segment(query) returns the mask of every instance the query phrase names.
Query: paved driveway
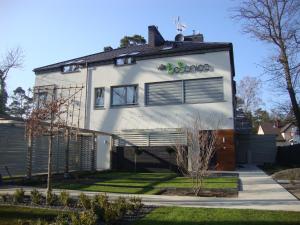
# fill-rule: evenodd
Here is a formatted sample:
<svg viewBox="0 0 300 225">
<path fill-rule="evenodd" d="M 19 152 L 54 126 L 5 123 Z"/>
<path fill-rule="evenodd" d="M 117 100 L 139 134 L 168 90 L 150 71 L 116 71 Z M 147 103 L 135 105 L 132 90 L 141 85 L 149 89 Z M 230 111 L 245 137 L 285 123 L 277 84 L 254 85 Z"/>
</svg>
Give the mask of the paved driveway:
<svg viewBox="0 0 300 225">
<path fill-rule="evenodd" d="M 271 177 L 267 175 L 261 170 L 255 166 L 251 165 L 245 165 L 244 168 L 236 170 L 240 174 L 241 186 L 241 190 L 237 198 L 222 198 L 179 196 L 146 195 L 139 195 L 142 199 L 144 204 L 149 205 L 174 206 L 202 207 L 217 208 L 227 208 L 250 209 L 277 210 L 298 211 L 300 212 L 300 202 L 295 197 L 274 181 Z M 117 194 L 109 193 L 108 195 L 113 199 L 119 196 L 129 197 L 133 195 L 125 194 Z M 0 193 L 13 192 L 15 188 L 1 188 Z M 70 191 L 71 195 L 77 196 L 82 192 L 78 191 Z M 83 192 L 86 194 L 91 196 L 96 194 L 94 192 Z M 31 188 L 25 187 L 24 189 L 28 192 L 32 189 Z M 61 190 L 54 190 L 55 192 L 59 192 Z M 40 189 L 40 191 L 45 191 L 45 189 Z"/>
</svg>

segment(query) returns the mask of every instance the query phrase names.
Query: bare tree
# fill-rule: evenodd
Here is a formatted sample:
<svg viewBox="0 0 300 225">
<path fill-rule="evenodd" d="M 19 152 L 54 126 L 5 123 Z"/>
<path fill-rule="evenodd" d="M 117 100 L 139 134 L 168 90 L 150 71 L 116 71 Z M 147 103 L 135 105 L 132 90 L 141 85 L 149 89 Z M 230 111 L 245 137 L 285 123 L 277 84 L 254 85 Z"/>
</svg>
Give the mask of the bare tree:
<svg viewBox="0 0 300 225">
<path fill-rule="evenodd" d="M 80 116 L 80 112 L 81 98 L 83 86 L 79 87 L 59 88 L 50 85 L 50 87 L 44 89 L 43 92 L 38 91 L 34 91 L 35 95 L 35 108 L 31 112 L 29 116 L 26 121 L 26 133 L 28 138 L 28 142 L 32 145 L 32 137 L 44 136 L 48 136 L 48 167 L 47 190 L 47 200 L 48 202 L 48 197 L 52 189 L 52 166 L 53 144 L 53 137 L 58 134 L 63 133 L 68 136 L 69 141 L 69 135 L 71 135 L 73 130 L 78 131 L 79 122 Z M 66 90 L 69 94 L 65 97 L 62 93 L 59 97 L 57 94 L 58 90 Z M 80 111 L 77 117 L 77 125 L 74 125 L 74 110 Z M 75 109 L 75 105 L 77 105 L 76 95 L 80 95 L 80 101 L 77 107 L 80 107 L 77 109 Z M 72 93 L 68 90 L 75 89 Z M 31 175 L 31 171 L 29 171 L 29 178 Z M 31 146 L 28 147 L 32 150 Z M 32 154 L 30 151 L 28 154 Z"/>
<path fill-rule="evenodd" d="M 210 163 L 212 159 L 215 154 L 217 147 L 217 130 L 206 130 L 205 131 L 206 127 L 200 117 L 201 116 L 196 116 L 191 122 L 185 129 L 187 136 L 187 147 L 178 142 L 174 147 L 176 154 L 176 161 L 178 168 L 182 174 L 191 178 L 193 183 L 193 190 L 195 195 L 198 196 L 203 188 L 203 183 L 204 179 L 208 174 Z"/>
<path fill-rule="evenodd" d="M 24 57 L 23 52 L 21 48 L 18 47 L 13 49 L 8 50 L 4 57 L 3 58 L 0 62 L 0 114 L 6 113 L 5 112 L 7 100 L 8 97 L 6 89 L 6 81 L 9 73 L 12 69 L 21 68 L 23 64 Z"/>
<path fill-rule="evenodd" d="M 299 81 L 300 65 L 299 60 L 300 38 L 300 0 L 246 0 L 242 2 L 238 8 L 234 9 L 234 17 L 243 22 L 243 30 L 255 38 L 269 44 L 273 47 L 273 54 L 269 58 L 269 63 L 264 67 L 268 75 L 271 75 L 271 81 L 279 87 L 283 87 L 286 89 L 290 99 L 298 127 L 300 127 L 300 112 L 296 96 L 297 89 L 299 88 Z"/>
<path fill-rule="evenodd" d="M 241 99 L 241 103 L 240 106 L 245 113 L 253 112 L 257 109 L 258 109 L 261 104 L 262 106 L 262 101 L 260 97 L 261 93 L 261 86 L 262 88 L 261 80 L 255 77 L 246 76 L 241 80 L 239 82 L 237 88 L 237 96 Z"/>
</svg>

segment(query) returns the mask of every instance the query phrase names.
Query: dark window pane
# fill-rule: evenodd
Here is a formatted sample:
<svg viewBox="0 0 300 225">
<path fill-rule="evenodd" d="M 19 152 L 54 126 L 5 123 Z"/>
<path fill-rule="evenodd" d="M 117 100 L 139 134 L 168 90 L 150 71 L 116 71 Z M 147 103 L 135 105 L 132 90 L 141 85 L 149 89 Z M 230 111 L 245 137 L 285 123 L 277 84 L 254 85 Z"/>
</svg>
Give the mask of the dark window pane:
<svg viewBox="0 0 300 225">
<path fill-rule="evenodd" d="M 104 105 L 104 88 L 96 88 L 95 91 L 95 107 L 103 107 Z"/>
</svg>

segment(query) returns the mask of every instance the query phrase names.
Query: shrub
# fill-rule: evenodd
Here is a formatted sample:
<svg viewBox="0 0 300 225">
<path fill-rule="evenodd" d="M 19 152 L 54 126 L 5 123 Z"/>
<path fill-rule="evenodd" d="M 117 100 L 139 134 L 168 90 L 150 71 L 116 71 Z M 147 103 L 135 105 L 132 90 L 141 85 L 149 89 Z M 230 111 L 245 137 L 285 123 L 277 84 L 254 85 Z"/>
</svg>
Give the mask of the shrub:
<svg viewBox="0 0 300 225">
<path fill-rule="evenodd" d="M 109 204 L 108 204 L 106 208 L 104 210 L 104 214 L 103 218 L 106 224 L 109 225 L 114 224 L 119 218 L 119 214 L 118 216 L 119 209 L 116 205 L 116 204 L 111 203 Z"/>
<path fill-rule="evenodd" d="M 71 223 L 68 224 L 77 225 L 96 225 L 97 221 L 97 217 L 93 211 L 91 210 L 87 210 L 79 213 L 75 213 L 71 214 L 70 221 L 71 219 Z"/>
<path fill-rule="evenodd" d="M 88 196 L 84 195 L 86 194 L 81 193 L 78 200 L 78 206 L 87 210 L 90 209 L 91 209 L 91 201 Z"/>
<path fill-rule="evenodd" d="M 129 202 L 133 204 L 134 209 L 136 210 L 140 209 L 143 205 L 142 203 L 142 199 L 138 197 L 135 197 L 135 196 L 131 198 L 130 197 Z"/>
<path fill-rule="evenodd" d="M 58 225 L 68 225 L 70 224 L 70 220 L 69 215 L 65 214 L 59 214 L 56 218 L 55 223 L 53 224 Z"/>
<path fill-rule="evenodd" d="M 62 205 L 66 207 L 68 207 L 70 205 L 71 201 L 70 194 L 66 191 L 62 191 L 59 196 L 59 200 Z"/>
<path fill-rule="evenodd" d="M 47 205 L 52 206 L 56 205 L 58 201 L 58 198 L 56 194 L 51 191 L 47 193 L 47 199 L 46 197 L 47 203 Z"/>
<path fill-rule="evenodd" d="M 42 195 L 37 189 L 33 189 L 31 192 L 31 199 L 32 203 L 37 205 L 41 204 L 42 200 Z"/>
<path fill-rule="evenodd" d="M 121 218 L 122 217 L 123 217 L 127 210 L 129 210 L 131 208 L 131 204 L 129 202 L 128 203 L 124 197 L 120 197 L 117 199 L 112 203 L 114 210 L 116 210 L 117 217 Z"/>
<path fill-rule="evenodd" d="M 99 194 L 97 195 L 95 195 L 91 203 L 91 207 L 94 212 L 99 218 L 103 219 L 104 217 L 104 211 L 107 207 L 109 204 L 108 198 L 107 195 Z"/>
<path fill-rule="evenodd" d="M 25 192 L 22 188 L 20 189 L 16 189 L 13 195 L 13 202 L 16 203 L 22 203 L 24 202 Z"/>
<path fill-rule="evenodd" d="M 1 194 L 0 196 L 1 202 L 5 203 L 9 203 L 13 200 L 12 199 L 11 195 L 10 195 L 6 193 L 7 194 Z"/>
</svg>

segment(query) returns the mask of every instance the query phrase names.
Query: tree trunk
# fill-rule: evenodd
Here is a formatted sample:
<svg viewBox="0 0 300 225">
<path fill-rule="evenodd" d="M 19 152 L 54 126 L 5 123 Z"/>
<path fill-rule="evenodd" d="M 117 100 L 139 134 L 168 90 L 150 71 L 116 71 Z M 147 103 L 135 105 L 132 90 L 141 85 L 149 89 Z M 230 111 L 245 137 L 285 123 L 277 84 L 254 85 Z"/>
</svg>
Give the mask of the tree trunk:
<svg viewBox="0 0 300 225">
<path fill-rule="evenodd" d="M 65 143 L 66 143 L 65 154 L 65 167 L 64 176 L 67 177 L 69 176 L 69 154 L 70 138 L 70 132 L 68 127 L 66 130 L 65 140 L 66 138 Z"/>
<path fill-rule="evenodd" d="M 288 58 L 284 49 L 284 46 L 283 49 L 281 51 L 282 57 L 282 61 L 281 63 L 283 64 L 287 88 L 290 98 L 292 106 L 298 129 L 300 129 L 300 112 L 298 103 L 296 97 L 294 89 L 292 83 L 291 75 L 290 70 Z"/>
<path fill-rule="evenodd" d="M 0 79 L 0 114 L 5 114 L 6 105 L 7 97 L 7 93 L 5 87 L 6 89 L 5 81 L 4 79 Z"/>
<path fill-rule="evenodd" d="M 32 141 L 33 137 L 32 132 L 33 131 L 29 130 L 28 138 L 27 149 L 27 168 L 26 175 L 28 179 L 31 179 L 32 173 Z"/>
<path fill-rule="evenodd" d="M 52 149 L 53 141 L 52 132 L 50 132 L 50 134 L 48 138 L 48 169 L 47 186 L 47 194 L 51 192 L 52 188 L 51 189 L 52 177 Z"/>
</svg>

